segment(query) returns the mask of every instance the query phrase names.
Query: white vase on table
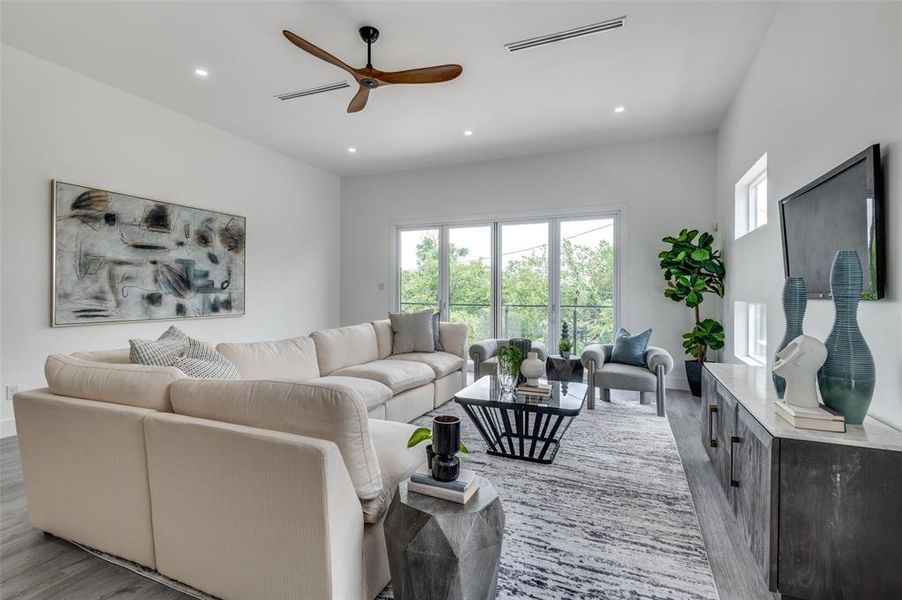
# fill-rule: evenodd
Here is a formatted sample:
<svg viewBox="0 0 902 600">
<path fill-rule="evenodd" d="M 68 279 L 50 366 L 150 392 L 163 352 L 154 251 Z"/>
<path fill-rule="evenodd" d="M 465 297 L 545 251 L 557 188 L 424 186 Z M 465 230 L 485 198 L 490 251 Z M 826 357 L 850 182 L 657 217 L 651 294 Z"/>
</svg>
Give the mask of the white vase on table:
<svg viewBox="0 0 902 600">
<path fill-rule="evenodd" d="M 545 365 L 543 361 L 538 358 L 538 353 L 534 351 L 529 351 L 526 359 L 521 362 L 521 373 L 526 379 L 527 385 L 538 385 L 539 379 L 545 372 Z"/>
</svg>

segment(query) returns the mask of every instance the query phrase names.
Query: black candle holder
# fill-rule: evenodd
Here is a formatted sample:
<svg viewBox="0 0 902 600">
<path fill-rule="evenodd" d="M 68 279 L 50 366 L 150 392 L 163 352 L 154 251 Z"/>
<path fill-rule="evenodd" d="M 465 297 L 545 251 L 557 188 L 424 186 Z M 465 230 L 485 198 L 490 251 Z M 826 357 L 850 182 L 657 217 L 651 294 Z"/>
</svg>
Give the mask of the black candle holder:
<svg viewBox="0 0 902 600">
<path fill-rule="evenodd" d="M 459 475 L 460 462 L 456 455 L 460 445 L 460 418 L 450 415 L 440 415 L 433 418 L 432 448 L 435 454 L 431 462 L 431 473 L 433 478 L 439 481 L 455 481 Z"/>
</svg>

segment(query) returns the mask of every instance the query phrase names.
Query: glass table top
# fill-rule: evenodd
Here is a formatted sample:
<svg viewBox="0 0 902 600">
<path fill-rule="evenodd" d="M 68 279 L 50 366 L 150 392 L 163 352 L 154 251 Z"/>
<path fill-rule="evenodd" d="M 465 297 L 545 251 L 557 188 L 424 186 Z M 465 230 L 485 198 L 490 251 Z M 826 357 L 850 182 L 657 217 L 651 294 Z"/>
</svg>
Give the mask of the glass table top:
<svg viewBox="0 0 902 600">
<path fill-rule="evenodd" d="M 543 397 L 521 393 L 503 394 L 497 376 L 491 375 L 486 375 L 455 394 L 455 400 L 462 404 L 472 404 L 505 408 L 516 408 L 520 405 L 524 408 L 560 414 L 578 414 L 582 407 L 588 389 L 586 384 L 574 382 L 539 380 L 543 384 L 551 386 L 551 397 Z"/>
</svg>

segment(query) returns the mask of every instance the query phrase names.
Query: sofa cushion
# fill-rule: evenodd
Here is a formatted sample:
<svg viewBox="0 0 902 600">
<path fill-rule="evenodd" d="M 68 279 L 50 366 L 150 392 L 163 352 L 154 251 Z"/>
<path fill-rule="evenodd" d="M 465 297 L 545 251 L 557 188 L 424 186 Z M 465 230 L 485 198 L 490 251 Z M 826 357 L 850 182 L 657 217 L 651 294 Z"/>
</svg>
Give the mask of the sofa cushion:
<svg viewBox="0 0 902 600">
<path fill-rule="evenodd" d="M 332 374 L 349 377 L 356 377 L 374 380 L 388 387 L 395 394 L 432 382 L 435 378 L 435 372 L 428 366 L 420 362 L 388 359 L 382 359 L 354 366 L 346 367 L 333 372 Z"/>
<path fill-rule="evenodd" d="M 432 328 L 433 314 L 431 310 L 427 310 L 411 313 L 391 313 L 389 316 L 392 328 L 393 336 L 392 354 L 399 354 L 413 352 L 431 352 L 435 350 L 435 338 Z"/>
<path fill-rule="evenodd" d="M 366 363 L 378 359 L 378 347 L 374 328 L 370 323 L 317 331 L 310 334 L 315 344 L 320 375 L 328 375 L 341 368 Z"/>
<path fill-rule="evenodd" d="M 104 363 L 88 361 L 60 354 L 48 356 L 45 365 L 45 375 L 51 392 L 58 395 L 119 404 L 162 411 L 171 411 L 169 384 L 185 378 L 184 372 L 170 366 L 161 367 L 130 364 Z"/>
<path fill-rule="evenodd" d="M 355 377 L 337 376 L 333 375 L 305 380 L 304 383 L 317 386 L 339 386 L 358 395 L 363 401 L 368 411 L 372 411 L 384 405 L 393 395 L 391 390 L 383 384 L 374 380 Z"/>
<path fill-rule="evenodd" d="M 171 387 L 173 410 L 179 414 L 312 437 L 334 442 L 339 448 L 358 496 L 364 500 L 378 497 L 382 490 L 382 481 L 379 466 L 370 436 L 366 396 L 371 392 L 384 398 L 391 393 L 374 382 L 347 381 L 341 378 L 309 379 L 303 382 L 260 380 L 250 381 L 184 380 Z"/>
<path fill-rule="evenodd" d="M 383 491 L 375 498 L 361 502 L 365 523 L 376 523 L 384 516 L 400 483 L 408 478 L 411 474 L 425 465 L 426 461 L 425 444 L 421 444 L 412 448 L 407 447 L 408 438 L 418 427 L 408 424 L 389 421 L 371 420 L 370 431 L 381 473 Z"/>
<path fill-rule="evenodd" d="M 304 380 L 320 376 L 317 360 L 316 348 L 312 339 L 308 337 L 296 337 L 282 340 L 245 343 L 222 343 L 216 346 L 216 350 L 230 360 L 237 368 L 243 379 L 281 379 Z"/>
<path fill-rule="evenodd" d="M 436 378 L 442 377 L 460 369 L 464 367 L 466 363 L 462 357 L 445 352 L 421 353 L 416 353 L 393 355 L 390 360 L 412 361 L 426 364 L 434 371 Z"/>
<path fill-rule="evenodd" d="M 443 351 L 452 354 L 466 358 L 467 354 L 467 340 L 468 328 L 465 323 L 453 322 L 439 322 L 439 335 L 441 344 Z"/>
<path fill-rule="evenodd" d="M 389 357 L 392 353 L 393 335 L 390 319 L 382 319 L 384 320 L 370 322 L 376 334 L 378 350 L 378 356 L 380 359 Z"/>
<path fill-rule="evenodd" d="M 122 348 L 111 350 L 87 351 L 73 352 L 71 356 L 78 359 L 94 362 L 121 364 L 131 364 L 130 353 L 130 348 Z"/>
</svg>

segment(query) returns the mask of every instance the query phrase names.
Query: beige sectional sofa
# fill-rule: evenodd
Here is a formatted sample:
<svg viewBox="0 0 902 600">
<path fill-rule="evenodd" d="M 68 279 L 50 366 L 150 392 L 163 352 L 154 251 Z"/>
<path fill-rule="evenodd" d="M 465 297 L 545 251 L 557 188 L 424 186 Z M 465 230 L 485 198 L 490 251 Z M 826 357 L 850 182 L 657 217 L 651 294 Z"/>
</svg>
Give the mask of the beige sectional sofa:
<svg viewBox="0 0 902 600">
<path fill-rule="evenodd" d="M 442 322 L 440 338 L 446 352 L 391 355 L 392 332 L 388 320 L 314 332 L 310 336 L 262 343 L 220 344 L 217 349 L 235 363 L 243 379 L 234 382 L 186 378 L 177 368 L 130 365 L 127 349 L 50 356 L 44 367 L 49 387 L 15 394 L 14 402 L 30 518 L 36 528 L 138 563 L 222 599 L 255 598 L 374 598 L 390 579 L 381 523 L 397 484 L 426 461 L 423 449 L 405 447 L 413 426 L 404 423 L 448 401 L 465 383 L 466 325 Z"/>
</svg>

